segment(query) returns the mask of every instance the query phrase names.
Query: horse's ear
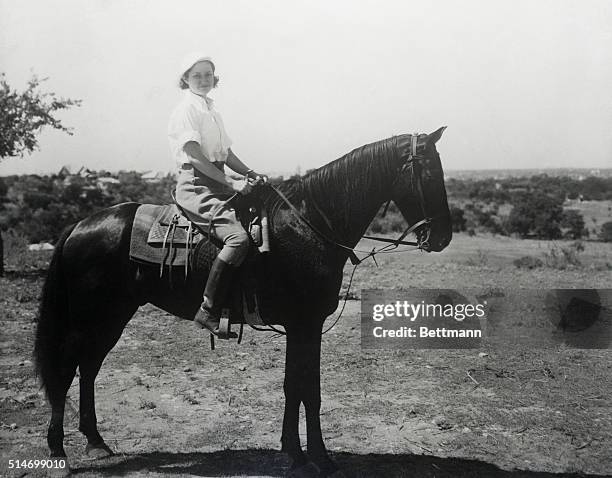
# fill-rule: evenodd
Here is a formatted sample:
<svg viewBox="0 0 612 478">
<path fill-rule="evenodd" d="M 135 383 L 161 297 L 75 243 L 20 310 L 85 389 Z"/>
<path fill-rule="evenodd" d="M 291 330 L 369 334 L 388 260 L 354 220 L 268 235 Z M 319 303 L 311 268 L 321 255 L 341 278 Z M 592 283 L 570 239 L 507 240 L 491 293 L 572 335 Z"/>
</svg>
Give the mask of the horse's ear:
<svg viewBox="0 0 612 478">
<path fill-rule="evenodd" d="M 434 144 L 438 142 L 446 128 L 448 127 L 444 126 L 434 132 L 428 135 L 426 142 L 428 144 Z"/>
</svg>

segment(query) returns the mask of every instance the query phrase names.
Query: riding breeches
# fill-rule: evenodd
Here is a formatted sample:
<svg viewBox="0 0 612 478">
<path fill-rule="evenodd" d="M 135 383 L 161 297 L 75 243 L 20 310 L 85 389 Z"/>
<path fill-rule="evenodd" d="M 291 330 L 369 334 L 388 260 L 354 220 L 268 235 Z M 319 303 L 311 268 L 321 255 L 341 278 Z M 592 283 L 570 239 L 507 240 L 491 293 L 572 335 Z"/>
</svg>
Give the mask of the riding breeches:
<svg viewBox="0 0 612 478">
<path fill-rule="evenodd" d="M 178 174 L 176 192 L 176 201 L 182 207 L 189 219 L 205 231 L 209 231 L 219 240 L 223 242 L 223 247 L 218 257 L 227 263 L 236 267 L 240 265 L 246 257 L 250 244 L 249 236 L 236 217 L 235 210 L 230 206 L 226 202 L 231 196 L 224 187 L 209 179 L 200 175 L 191 165 L 183 165 Z"/>
</svg>

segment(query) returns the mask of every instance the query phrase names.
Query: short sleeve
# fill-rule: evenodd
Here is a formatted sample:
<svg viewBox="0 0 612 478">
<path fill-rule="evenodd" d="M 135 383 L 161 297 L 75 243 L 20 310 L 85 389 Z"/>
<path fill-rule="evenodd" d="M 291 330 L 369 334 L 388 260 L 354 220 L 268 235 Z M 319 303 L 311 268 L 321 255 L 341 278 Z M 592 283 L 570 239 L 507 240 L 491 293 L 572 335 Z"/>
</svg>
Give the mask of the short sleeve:
<svg viewBox="0 0 612 478">
<path fill-rule="evenodd" d="M 193 140 L 201 145 L 202 141 L 199 129 L 199 119 L 197 109 L 190 105 L 180 104 L 173 112 L 169 121 L 168 128 L 168 135 L 170 147 L 173 156 L 178 157 L 182 154 L 182 151 L 185 144 Z"/>
</svg>

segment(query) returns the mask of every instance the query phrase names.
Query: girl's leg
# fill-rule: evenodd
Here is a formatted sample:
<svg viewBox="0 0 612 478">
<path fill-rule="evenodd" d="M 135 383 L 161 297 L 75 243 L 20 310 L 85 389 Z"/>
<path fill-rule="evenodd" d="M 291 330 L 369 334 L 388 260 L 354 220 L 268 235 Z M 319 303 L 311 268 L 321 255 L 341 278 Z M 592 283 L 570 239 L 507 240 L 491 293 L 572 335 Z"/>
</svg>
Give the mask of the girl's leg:
<svg viewBox="0 0 612 478">
<path fill-rule="evenodd" d="M 225 223 L 213 228 L 215 235 L 224 242 L 224 246 L 212 265 L 207 281 L 202 304 L 193 321 L 199 326 L 207 329 L 219 337 L 219 328 L 221 307 L 228 294 L 235 269 L 244 261 L 250 246 L 250 241 L 247 233 L 238 222 L 229 223 Z"/>
</svg>

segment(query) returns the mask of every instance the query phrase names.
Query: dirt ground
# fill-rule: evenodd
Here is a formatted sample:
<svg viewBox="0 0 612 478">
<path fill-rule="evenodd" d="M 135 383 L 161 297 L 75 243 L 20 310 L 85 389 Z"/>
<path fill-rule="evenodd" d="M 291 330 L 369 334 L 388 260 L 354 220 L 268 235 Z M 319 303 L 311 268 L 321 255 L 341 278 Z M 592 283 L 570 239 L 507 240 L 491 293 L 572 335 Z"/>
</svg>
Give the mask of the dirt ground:
<svg viewBox="0 0 612 478">
<path fill-rule="evenodd" d="M 322 358 L 322 428 L 327 447 L 349 477 L 512 477 L 609 476 L 612 470 L 612 353 L 608 350 L 578 350 L 561 345 L 539 348 L 488 341 L 481 349 L 449 350 L 364 351 L 360 347 L 360 294 L 361 288 L 453 287 L 582 288 L 611 288 L 612 252 L 609 245 L 588 243 L 580 266 L 560 271 L 545 267 L 532 270 L 515 269 L 511 259 L 528 254 L 539 255 L 550 245 L 507 239 L 457 236 L 448 251 L 441 254 L 393 254 L 362 264 L 355 274 L 351 297 L 338 324 L 324 336 Z M 217 349 L 211 352 L 207 334 L 149 305 L 138 312 L 103 365 L 97 381 L 97 409 L 100 433 L 117 454 L 109 459 L 88 461 L 83 454 L 85 439 L 78 431 L 78 379 L 71 386 L 66 413 L 66 449 L 75 476 L 285 476 L 289 460 L 279 452 L 283 404 L 284 338 L 247 329 L 241 345 L 217 342 Z M 0 475 L 5 476 L 42 476 L 41 470 L 8 470 L 8 460 L 45 459 L 48 453 L 45 440 L 49 409 L 35 377 L 32 361 L 34 324 L 42 282 L 41 272 L 10 269 L 6 277 L 0 280 Z M 519 316 L 529 304 L 517 304 Z M 344 271 L 348 283 L 351 266 Z"/>
</svg>

